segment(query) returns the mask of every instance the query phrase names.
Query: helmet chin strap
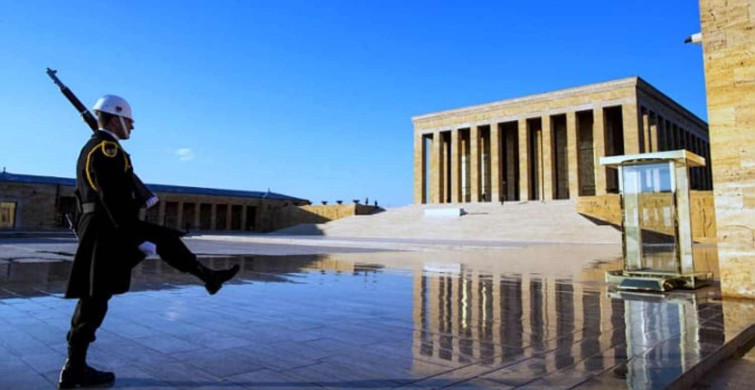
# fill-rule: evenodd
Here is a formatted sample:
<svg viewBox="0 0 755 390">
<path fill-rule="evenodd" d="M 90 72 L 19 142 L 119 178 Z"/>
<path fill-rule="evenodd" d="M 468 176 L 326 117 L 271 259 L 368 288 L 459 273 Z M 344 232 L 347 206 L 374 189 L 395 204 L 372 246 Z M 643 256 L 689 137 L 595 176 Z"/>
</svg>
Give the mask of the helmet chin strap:
<svg viewBox="0 0 755 390">
<path fill-rule="evenodd" d="M 130 135 L 130 132 L 128 128 L 127 128 L 124 120 L 123 117 L 119 116 L 117 117 L 119 118 L 122 128 L 122 129 L 127 139 Z"/>
</svg>

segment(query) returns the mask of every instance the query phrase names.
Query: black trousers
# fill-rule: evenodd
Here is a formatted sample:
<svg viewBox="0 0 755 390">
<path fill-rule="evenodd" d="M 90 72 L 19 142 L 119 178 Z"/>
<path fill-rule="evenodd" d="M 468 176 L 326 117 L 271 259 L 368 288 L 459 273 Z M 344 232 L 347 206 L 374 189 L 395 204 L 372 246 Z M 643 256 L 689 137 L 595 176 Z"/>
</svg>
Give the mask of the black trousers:
<svg viewBox="0 0 755 390">
<path fill-rule="evenodd" d="M 108 306 L 108 302 L 111 296 L 105 296 L 87 297 L 79 299 L 73 314 L 71 322 L 71 327 L 67 335 L 67 340 L 70 345 L 83 347 L 96 340 L 95 333 L 102 323 L 107 312 Z"/>
<path fill-rule="evenodd" d="M 199 270 L 199 263 L 195 256 L 185 245 L 179 236 L 173 231 L 158 225 L 140 221 L 138 231 L 139 239 L 152 242 L 156 245 L 158 255 L 171 266 L 182 272 L 190 272 L 195 275 Z M 67 335 L 67 339 L 70 345 L 84 346 L 96 340 L 95 332 L 101 325 L 107 312 L 110 295 L 80 298 L 72 317 L 70 330 Z"/>
<path fill-rule="evenodd" d="M 196 270 L 199 264 L 194 254 L 188 249 L 179 236 L 177 236 L 173 230 L 165 228 L 162 226 L 146 222 L 140 222 L 138 235 L 141 241 L 148 241 L 154 243 L 157 248 L 157 253 L 159 257 L 173 267 L 182 272 L 191 272 Z"/>
</svg>

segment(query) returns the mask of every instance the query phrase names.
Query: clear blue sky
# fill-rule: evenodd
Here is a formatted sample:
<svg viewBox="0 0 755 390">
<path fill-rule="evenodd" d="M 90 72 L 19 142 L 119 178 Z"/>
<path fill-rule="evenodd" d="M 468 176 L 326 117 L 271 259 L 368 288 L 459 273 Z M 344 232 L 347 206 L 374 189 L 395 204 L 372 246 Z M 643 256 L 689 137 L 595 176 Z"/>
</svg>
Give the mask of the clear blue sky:
<svg viewBox="0 0 755 390">
<path fill-rule="evenodd" d="M 270 190 L 319 202 L 325 200 L 377 199 L 384 206 L 401 206 L 412 202 L 412 116 L 635 75 L 639 75 L 705 120 L 706 116 L 704 80 L 701 47 L 681 43 L 686 36 L 699 30 L 698 4 L 689 0 L 639 1 L 329 1 L 22 1 L 0 0 L 0 165 L 15 173 L 75 177 L 75 158 L 90 132 L 44 73 L 47 66 L 59 70 L 59 75 L 89 107 L 103 93 L 123 95 L 132 105 L 136 122 L 132 139 L 124 143 L 145 182 L 251 190 Z"/>
</svg>

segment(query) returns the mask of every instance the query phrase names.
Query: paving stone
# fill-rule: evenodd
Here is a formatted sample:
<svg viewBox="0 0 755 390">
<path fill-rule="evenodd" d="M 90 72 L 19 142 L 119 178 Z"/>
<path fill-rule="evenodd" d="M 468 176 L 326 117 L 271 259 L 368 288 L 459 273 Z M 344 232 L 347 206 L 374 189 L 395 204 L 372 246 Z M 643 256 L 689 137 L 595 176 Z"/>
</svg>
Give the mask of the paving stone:
<svg viewBox="0 0 755 390">
<path fill-rule="evenodd" d="M 153 336 L 134 338 L 133 341 L 152 349 L 163 353 L 170 354 L 201 349 L 205 349 L 205 347 L 195 344 L 193 344 L 173 336 L 164 335 L 162 336 Z"/>
<path fill-rule="evenodd" d="M 190 366 L 200 369 L 217 377 L 222 378 L 259 370 L 263 367 L 253 362 L 253 360 L 243 355 L 234 353 L 228 350 L 222 351 L 218 351 L 202 349 L 188 352 L 174 353 L 171 356 L 181 362 Z"/>
<path fill-rule="evenodd" d="M 269 388 L 279 390 L 300 390 L 303 388 L 322 388 L 322 386 L 312 383 L 302 378 L 293 377 L 287 374 L 265 369 L 232 376 L 225 378 L 229 383 L 236 384 L 244 388 Z"/>
<path fill-rule="evenodd" d="M 723 306 L 736 313 L 738 302 L 718 301 L 715 288 L 694 292 L 696 299 L 609 296 L 602 281 L 574 282 L 574 276 L 529 273 L 522 269 L 507 269 L 498 273 L 483 269 L 486 264 L 464 265 L 461 271 L 450 273 L 426 272 L 422 263 L 404 263 L 403 253 L 384 257 L 386 268 L 375 267 L 376 254 L 354 254 L 308 259 L 304 262 L 283 257 L 246 262 L 251 280 L 225 287 L 219 294 L 210 297 L 192 276 L 172 271 L 161 273 L 155 262 L 147 262 L 134 275 L 134 291 L 112 298 L 110 313 L 90 349 L 89 360 L 96 368 L 114 370 L 119 378 L 114 387 L 147 388 L 297 388 L 319 386 L 334 388 L 487 388 L 575 386 L 583 388 L 606 386 L 619 389 L 635 384 L 664 388 L 676 375 L 715 350 L 733 335 L 721 316 Z M 28 295 L 0 299 L 0 389 L 19 384 L 53 386 L 66 354 L 65 334 L 75 302 L 44 294 L 32 283 L 16 290 Z M 33 263 L 18 266 L 37 272 Z M 348 259 L 366 259 L 365 265 Z M 266 267 L 255 272 L 254 264 Z M 455 256 L 471 256 L 466 251 Z"/>
</svg>

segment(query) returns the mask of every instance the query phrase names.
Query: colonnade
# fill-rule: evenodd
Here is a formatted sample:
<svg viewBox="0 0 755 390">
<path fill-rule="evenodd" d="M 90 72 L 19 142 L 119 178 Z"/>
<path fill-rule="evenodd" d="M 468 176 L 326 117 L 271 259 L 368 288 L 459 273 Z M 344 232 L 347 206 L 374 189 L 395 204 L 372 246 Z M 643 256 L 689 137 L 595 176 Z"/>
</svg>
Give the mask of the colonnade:
<svg viewBox="0 0 755 390">
<path fill-rule="evenodd" d="M 212 203 L 206 203 L 197 201 L 173 200 L 162 200 L 158 205 L 147 212 L 142 212 L 140 217 L 145 220 L 173 228 L 195 230 L 255 230 L 258 224 L 257 217 L 257 206 L 244 204 Z"/>
<path fill-rule="evenodd" d="M 706 134 L 699 134 L 684 128 L 666 117 L 661 113 L 654 111 L 651 107 L 641 107 L 642 126 L 645 130 L 642 134 L 643 149 L 650 152 L 685 149 L 705 158 L 706 162 L 706 167 L 693 168 L 689 171 L 693 189 L 704 190 L 712 190 L 712 176 L 709 139 Z"/>
<path fill-rule="evenodd" d="M 502 201 L 507 200 L 546 200 L 575 198 L 579 196 L 601 195 L 618 191 L 618 177 L 615 170 L 601 167 L 598 160 L 604 156 L 653 152 L 684 148 L 709 159 L 708 140 L 645 107 L 632 103 L 609 106 L 596 106 L 592 109 L 570 110 L 533 116 L 528 115 L 491 120 L 487 123 L 465 124 L 415 132 L 415 174 L 414 203 L 453 203 Z M 693 169 L 692 179 L 694 189 L 710 189 L 710 171 L 709 167 Z"/>
</svg>

